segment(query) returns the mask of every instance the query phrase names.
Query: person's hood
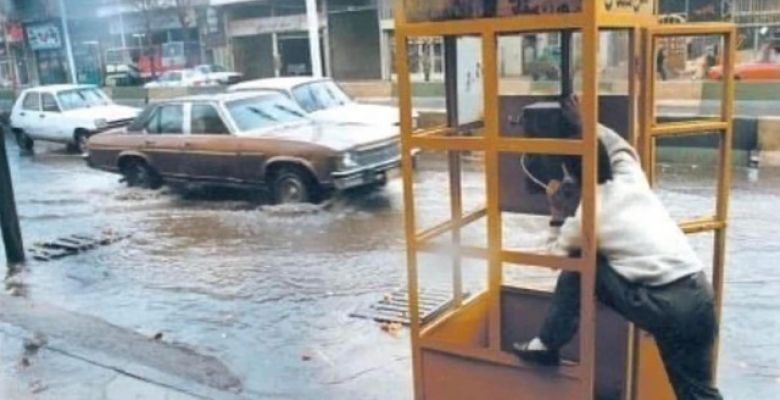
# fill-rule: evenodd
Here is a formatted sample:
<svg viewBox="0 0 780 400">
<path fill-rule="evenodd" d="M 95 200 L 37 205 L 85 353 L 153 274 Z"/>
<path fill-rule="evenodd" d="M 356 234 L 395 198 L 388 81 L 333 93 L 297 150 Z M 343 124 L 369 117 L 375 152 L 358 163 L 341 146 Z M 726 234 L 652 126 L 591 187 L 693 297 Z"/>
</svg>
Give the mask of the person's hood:
<svg viewBox="0 0 780 400">
<path fill-rule="evenodd" d="M 396 126 L 399 124 L 400 113 L 398 107 L 379 105 L 363 104 L 352 102 L 344 105 L 321 110 L 310 113 L 310 117 L 316 120 L 321 121 L 375 125 Z"/>
<path fill-rule="evenodd" d="M 95 120 L 104 119 L 109 123 L 113 121 L 131 119 L 136 117 L 141 110 L 137 108 L 113 104 L 108 105 L 100 106 L 96 106 L 65 111 L 63 115 L 74 118 L 88 120 Z"/>
<path fill-rule="evenodd" d="M 249 132 L 238 135 L 249 138 L 255 137 L 266 139 L 272 138 L 312 144 L 328 148 L 334 151 L 340 152 L 388 141 L 399 139 L 397 128 L 389 126 L 372 126 L 347 123 L 334 123 L 305 122 L 301 123 L 284 125 L 278 127 L 256 132 Z"/>
</svg>

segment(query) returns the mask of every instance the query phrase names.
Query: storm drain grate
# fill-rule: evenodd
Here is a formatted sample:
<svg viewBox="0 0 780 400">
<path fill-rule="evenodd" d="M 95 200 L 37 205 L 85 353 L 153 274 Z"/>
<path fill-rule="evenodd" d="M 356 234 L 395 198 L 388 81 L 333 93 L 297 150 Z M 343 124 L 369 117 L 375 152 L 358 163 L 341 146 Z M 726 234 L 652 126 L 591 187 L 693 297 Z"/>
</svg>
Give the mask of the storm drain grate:
<svg viewBox="0 0 780 400">
<path fill-rule="evenodd" d="M 385 295 L 383 299 L 364 308 L 356 311 L 350 314 L 351 317 L 368 319 L 372 319 L 379 322 L 400 323 L 404 325 L 409 325 L 410 321 L 409 315 L 408 292 L 406 289 L 399 289 Z M 448 309 L 452 303 L 452 296 L 451 292 L 445 289 L 434 289 L 420 289 L 419 296 L 420 318 L 422 323 L 426 323 Z M 463 294 L 466 299 L 468 294 Z"/>
<path fill-rule="evenodd" d="M 46 262 L 59 259 L 87 251 L 101 246 L 105 246 L 127 238 L 130 235 L 119 235 L 112 232 L 105 232 L 98 236 L 94 236 L 75 234 L 67 236 L 61 237 L 53 241 L 35 243 L 29 250 L 29 252 L 34 260 L 39 261 Z"/>
</svg>

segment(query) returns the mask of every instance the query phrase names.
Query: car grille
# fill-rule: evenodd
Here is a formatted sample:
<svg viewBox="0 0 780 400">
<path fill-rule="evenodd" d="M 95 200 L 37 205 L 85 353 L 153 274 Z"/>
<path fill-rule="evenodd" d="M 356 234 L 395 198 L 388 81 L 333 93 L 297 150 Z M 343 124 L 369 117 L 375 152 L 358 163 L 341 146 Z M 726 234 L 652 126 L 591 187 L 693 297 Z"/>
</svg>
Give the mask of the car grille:
<svg viewBox="0 0 780 400">
<path fill-rule="evenodd" d="M 371 165 L 386 162 L 398 158 L 400 155 L 399 143 L 395 141 L 393 142 L 362 150 L 358 150 L 355 154 L 355 161 L 360 165 Z"/>
</svg>

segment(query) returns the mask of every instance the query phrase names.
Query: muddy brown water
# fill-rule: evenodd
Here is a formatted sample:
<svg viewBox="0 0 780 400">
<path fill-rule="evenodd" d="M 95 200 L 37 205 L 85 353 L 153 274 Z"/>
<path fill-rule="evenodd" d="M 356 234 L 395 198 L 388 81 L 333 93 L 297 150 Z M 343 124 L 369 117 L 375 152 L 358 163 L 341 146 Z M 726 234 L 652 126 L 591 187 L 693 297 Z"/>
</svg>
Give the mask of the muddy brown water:
<svg viewBox="0 0 780 400">
<path fill-rule="evenodd" d="M 8 146 L 23 231 L 27 245 L 71 233 L 96 233 L 107 228 L 133 236 L 115 245 L 50 263 L 31 262 L 23 277 L 32 297 L 150 335 L 162 331 L 167 340 L 183 343 L 219 358 L 243 379 L 245 393 L 253 398 L 411 399 L 410 354 L 406 330 L 395 336 L 381 331 L 374 322 L 350 318 L 348 314 L 405 284 L 402 188 L 399 180 L 393 180 L 383 191 L 340 196 L 326 209 L 262 207 L 242 194 L 210 190 L 150 192 L 125 188 L 115 176 L 87 169 L 78 157 L 67 154 L 56 146 L 42 146 L 34 156 L 20 156 L 9 140 Z M 756 181 L 743 168 L 734 172 L 719 380 L 727 398 L 773 398 L 780 387 L 780 316 L 780 269 L 775 268 L 780 252 L 777 229 L 780 224 L 780 170 L 762 169 Z M 661 168 L 661 195 L 675 216 L 703 214 L 713 209 L 713 167 L 665 166 Z M 417 180 L 419 221 L 427 224 L 446 218 L 446 174 L 434 164 Z M 545 225 L 537 219 L 520 219 L 506 215 L 505 240 L 508 245 L 533 247 L 541 241 L 527 232 Z M 421 257 L 422 285 L 448 285 L 447 262 Z M 472 169 L 464 177 L 467 208 L 483 201 L 483 176 Z M 465 280 L 470 289 L 484 285 L 484 265 L 468 263 Z M 549 284 L 549 274 L 507 272 L 507 279 L 527 283 Z M 709 262 L 712 236 L 704 234 L 691 237 L 702 258 Z M 484 243 L 484 225 L 477 224 L 464 234 L 464 242 Z"/>
</svg>

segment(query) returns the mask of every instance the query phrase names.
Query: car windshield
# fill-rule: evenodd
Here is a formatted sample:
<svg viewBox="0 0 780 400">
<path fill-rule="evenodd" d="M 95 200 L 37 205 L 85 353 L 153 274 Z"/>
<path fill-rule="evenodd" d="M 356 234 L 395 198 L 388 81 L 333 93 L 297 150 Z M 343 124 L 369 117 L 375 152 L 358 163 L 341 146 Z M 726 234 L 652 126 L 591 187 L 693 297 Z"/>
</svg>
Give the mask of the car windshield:
<svg viewBox="0 0 780 400">
<path fill-rule="evenodd" d="M 265 96 L 255 97 L 227 102 L 226 107 L 240 133 L 267 128 L 282 124 L 306 121 L 305 112 L 283 95 L 267 95 Z"/>
<path fill-rule="evenodd" d="M 111 104 L 111 102 L 105 94 L 100 90 L 96 88 L 84 88 L 82 89 L 77 89 L 60 92 L 57 96 L 63 110 L 70 110 Z"/>
<path fill-rule="evenodd" d="M 295 99 L 302 108 L 308 112 L 313 112 L 343 105 L 351 102 L 350 98 L 332 81 L 319 81 L 298 86 L 293 89 L 293 95 Z"/>
</svg>

